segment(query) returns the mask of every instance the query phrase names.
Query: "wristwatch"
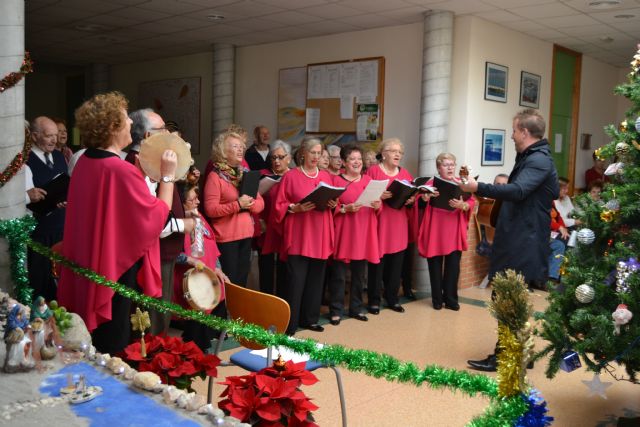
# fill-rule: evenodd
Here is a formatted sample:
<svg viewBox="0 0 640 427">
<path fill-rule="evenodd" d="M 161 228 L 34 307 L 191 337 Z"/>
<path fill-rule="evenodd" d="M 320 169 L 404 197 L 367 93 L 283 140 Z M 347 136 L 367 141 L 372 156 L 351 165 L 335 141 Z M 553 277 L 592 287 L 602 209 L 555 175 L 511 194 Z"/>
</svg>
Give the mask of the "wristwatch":
<svg viewBox="0 0 640 427">
<path fill-rule="evenodd" d="M 171 176 L 163 176 L 161 179 L 162 182 L 167 183 L 171 183 L 175 181 L 175 178 Z"/>
<path fill-rule="evenodd" d="M 346 205 L 344 204 L 342 204 L 340 208 L 340 212 L 343 214 L 346 214 Z"/>
</svg>

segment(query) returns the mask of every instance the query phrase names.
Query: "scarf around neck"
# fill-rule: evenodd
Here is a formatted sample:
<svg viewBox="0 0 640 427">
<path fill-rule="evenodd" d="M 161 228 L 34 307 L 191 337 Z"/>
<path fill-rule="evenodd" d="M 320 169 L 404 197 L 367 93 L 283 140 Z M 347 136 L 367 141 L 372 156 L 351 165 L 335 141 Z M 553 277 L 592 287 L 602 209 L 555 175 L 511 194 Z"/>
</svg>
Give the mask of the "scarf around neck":
<svg viewBox="0 0 640 427">
<path fill-rule="evenodd" d="M 220 177 L 234 185 L 236 188 L 239 186 L 244 170 L 241 165 L 236 168 L 234 168 L 223 162 L 214 162 L 213 169 Z"/>
</svg>

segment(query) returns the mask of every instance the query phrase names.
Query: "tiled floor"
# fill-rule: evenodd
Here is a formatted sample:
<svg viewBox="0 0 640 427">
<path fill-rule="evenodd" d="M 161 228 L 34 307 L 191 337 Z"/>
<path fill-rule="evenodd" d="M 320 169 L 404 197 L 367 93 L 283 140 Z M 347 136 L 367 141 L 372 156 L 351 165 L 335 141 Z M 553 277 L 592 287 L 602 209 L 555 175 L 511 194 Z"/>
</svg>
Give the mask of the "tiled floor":
<svg viewBox="0 0 640 427">
<path fill-rule="evenodd" d="M 458 369 L 467 369 L 466 360 L 483 358 L 492 350 L 496 340 L 495 321 L 484 307 L 484 302 L 490 298 L 490 289 L 471 288 L 460 291 L 461 310 L 457 312 L 446 310 L 434 311 L 428 298 L 405 304 L 406 311 L 402 315 L 386 309 L 377 316 L 369 315 L 369 323 L 346 318 L 338 327 L 326 324 L 324 333 L 301 331 L 296 336 L 310 337 L 319 341 L 387 353 L 401 360 L 414 362 L 421 366 L 432 364 Z M 489 402 L 484 398 L 467 396 L 449 391 L 388 382 L 342 369 L 346 397 L 349 426 L 463 426 L 476 415 L 481 414 Z M 617 382 L 607 375 L 601 377 L 602 381 L 614 383 L 606 391 L 607 399 L 588 395 L 589 390 L 581 381 L 591 379 L 593 375 L 584 369 L 570 373 L 560 371 L 554 379 L 546 379 L 544 372 L 546 363 L 537 363 L 534 369 L 528 371 L 529 382 L 540 391 L 547 401 L 556 426 L 614 426 L 618 416 L 640 416 L 640 387 L 627 382 Z M 320 370 L 316 372 L 320 382 L 304 390 L 320 408 L 315 414 L 319 426 L 340 426 L 340 410 L 334 373 L 330 370 Z M 546 293 L 537 291 L 531 295 L 535 310 L 542 311 L 546 304 Z M 229 367 L 219 369 L 219 376 L 243 374 L 241 370 Z M 202 383 L 195 388 L 204 393 L 206 388 Z M 222 392 L 222 386 L 216 385 L 216 394 Z M 236 350 L 229 350 L 223 357 Z"/>
</svg>

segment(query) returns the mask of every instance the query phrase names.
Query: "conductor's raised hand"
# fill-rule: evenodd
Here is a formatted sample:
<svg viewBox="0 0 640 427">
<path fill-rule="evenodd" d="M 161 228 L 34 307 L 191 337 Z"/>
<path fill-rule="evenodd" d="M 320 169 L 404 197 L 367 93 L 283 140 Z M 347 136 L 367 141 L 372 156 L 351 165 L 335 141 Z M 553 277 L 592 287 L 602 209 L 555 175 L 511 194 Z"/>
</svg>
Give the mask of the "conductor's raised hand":
<svg viewBox="0 0 640 427">
<path fill-rule="evenodd" d="M 459 184 L 459 188 L 464 191 L 467 192 L 476 192 L 478 188 L 478 183 L 473 177 L 469 175 L 466 182 L 460 182 Z"/>
</svg>

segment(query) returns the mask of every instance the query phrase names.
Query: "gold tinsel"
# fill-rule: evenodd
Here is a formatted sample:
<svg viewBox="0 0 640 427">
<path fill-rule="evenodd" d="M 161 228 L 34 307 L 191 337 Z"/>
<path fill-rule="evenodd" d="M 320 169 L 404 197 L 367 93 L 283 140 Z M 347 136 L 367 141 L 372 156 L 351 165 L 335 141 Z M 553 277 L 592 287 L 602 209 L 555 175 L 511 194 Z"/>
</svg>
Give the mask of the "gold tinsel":
<svg viewBox="0 0 640 427">
<path fill-rule="evenodd" d="M 600 217 L 601 220 L 608 223 L 612 221 L 614 217 L 615 212 L 611 210 L 605 210 L 601 212 Z"/>
<path fill-rule="evenodd" d="M 513 332 L 504 324 L 499 324 L 498 327 L 499 352 L 497 354 L 497 377 L 499 390 L 498 391 L 500 397 L 509 397 L 517 395 L 526 389 L 526 385 L 524 382 L 524 370 L 522 364 L 523 346 Z"/>
</svg>

